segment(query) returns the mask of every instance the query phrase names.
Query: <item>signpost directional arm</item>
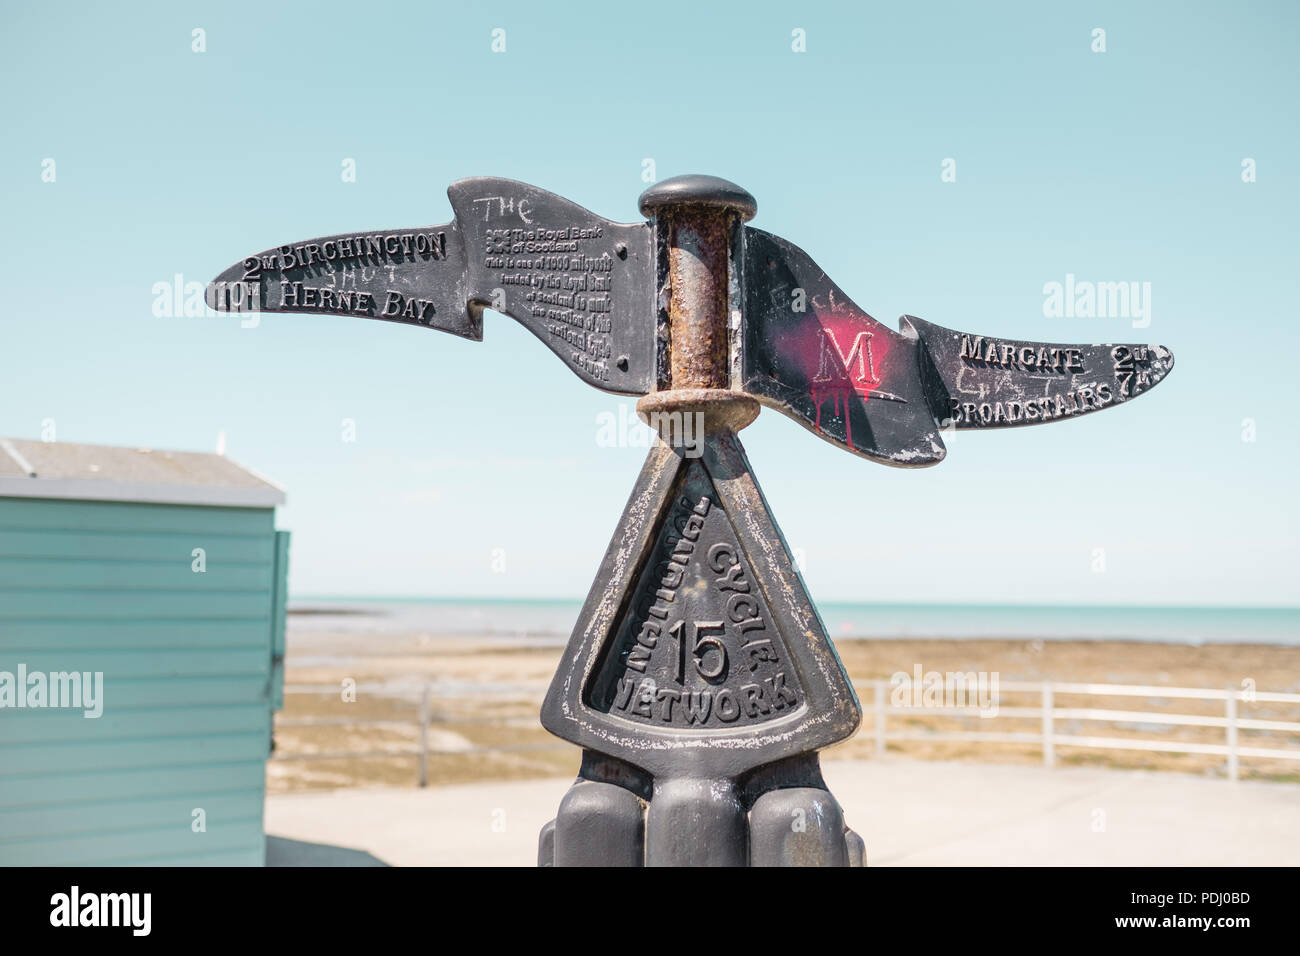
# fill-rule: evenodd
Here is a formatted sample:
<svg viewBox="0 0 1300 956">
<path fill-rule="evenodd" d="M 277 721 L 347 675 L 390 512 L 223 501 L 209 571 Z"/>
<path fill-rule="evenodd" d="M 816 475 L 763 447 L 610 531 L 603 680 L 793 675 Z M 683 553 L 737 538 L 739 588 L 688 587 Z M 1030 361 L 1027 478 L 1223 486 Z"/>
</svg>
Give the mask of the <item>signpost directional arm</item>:
<svg viewBox="0 0 1300 956">
<path fill-rule="evenodd" d="M 278 246 L 244 258 L 220 274 L 207 290 L 207 304 L 218 311 L 255 311 L 357 316 L 436 329 L 476 341 L 482 340 L 482 313 L 485 308 L 506 314 L 523 324 L 588 384 L 611 392 L 641 396 L 652 389 L 655 375 L 652 229 L 648 223 L 614 223 L 543 189 L 506 179 L 478 177 L 457 181 L 447 190 L 456 218 L 444 226 L 348 233 Z"/>
<path fill-rule="evenodd" d="M 207 304 L 215 310 L 237 312 L 281 312 L 346 315 L 434 328 L 477 341 L 482 339 L 480 311 L 468 308 L 465 285 L 465 249 L 456 221 L 444 225 L 339 234 L 282 245 L 245 257 L 221 273 L 207 288 Z"/>
<path fill-rule="evenodd" d="M 1005 339 L 954 331 L 907 315 L 900 320 L 905 334 L 918 340 L 923 358 L 920 371 L 933 414 L 943 426 L 964 429 L 1030 425 L 1066 419 L 1122 404 L 1153 388 L 1169 373 L 1174 363 L 1172 352 L 1163 346 L 1139 344 L 1084 344 L 1068 345 Z"/>
<path fill-rule="evenodd" d="M 775 235 L 747 227 L 745 241 L 745 310 L 740 348 L 740 388 L 840 447 L 884 464 L 906 467 L 934 465 L 947 454 L 939 430 L 1014 426 L 1059 421 L 1122 404 L 1157 385 L 1173 367 L 1173 354 L 1161 345 L 1070 345 L 1012 340 L 955 331 L 906 315 L 896 333 L 861 309 L 802 249 Z"/>
</svg>

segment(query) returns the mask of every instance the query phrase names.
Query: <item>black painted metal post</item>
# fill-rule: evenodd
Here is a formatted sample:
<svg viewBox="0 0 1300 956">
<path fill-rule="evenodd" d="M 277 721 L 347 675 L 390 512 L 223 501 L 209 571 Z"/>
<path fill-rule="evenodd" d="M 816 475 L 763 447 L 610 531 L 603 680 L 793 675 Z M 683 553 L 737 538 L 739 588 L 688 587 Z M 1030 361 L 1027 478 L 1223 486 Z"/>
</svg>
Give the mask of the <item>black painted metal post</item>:
<svg viewBox="0 0 1300 956">
<path fill-rule="evenodd" d="M 540 838 L 542 864 L 861 864 L 865 853 L 822 781 L 817 751 L 853 734 L 861 709 L 759 489 L 737 435 L 765 403 L 837 447 L 877 462 L 908 468 L 935 465 L 947 454 L 939 430 L 1017 427 L 1069 419 L 1125 403 L 1158 385 L 1174 367 L 1171 350 L 1153 344 L 1051 344 L 961 332 L 905 315 L 894 332 L 857 306 L 800 247 L 743 223 L 757 212 L 753 196 L 725 180 L 690 175 L 655 185 L 640 198 L 650 222 L 615 223 L 535 186 L 496 177 L 463 178 L 447 189 L 455 218 L 442 226 L 344 233 L 264 250 L 230 265 L 207 288 L 206 301 L 215 310 L 349 315 L 433 329 L 480 341 L 484 308 L 505 313 L 529 328 L 578 378 L 609 393 L 639 396 L 638 413 L 658 432 L 542 707 L 543 726 L 583 749 L 580 775 Z M 356 274 L 345 290 L 329 279 L 341 268 Z"/>
<path fill-rule="evenodd" d="M 668 303 L 668 389 L 643 398 L 637 408 L 648 423 L 683 421 L 673 416 L 705 416 L 705 409 L 734 405 L 732 428 L 742 427 L 759 414 L 755 400 L 721 391 L 729 386 L 729 280 L 738 258 L 731 255 L 739 224 L 756 214 L 756 199 L 727 181 L 698 176 L 670 180 L 645 190 L 638 203 L 642 213 L 655 220 L 661 260 L 666 262 Z M 656 777 L 646 817 L 645 865 L 748 865 L 746 812 L 734 781 L 725 777 L 686 775 Z M 710 420 L 704 434 L 713 435 L 718 426 Z M 680 437 L 660 432 L 665 442 Z"/>
<path fill-rule="evenodd" d="M 759 404 L 731 386 L 733 314 L 737 314 L 743 223 L 757 212 L 754 197 L 726 180 L 694 176 L 664 182 L 644 192 L 639 208 L 654 221 L 659 261 L 659 388 L 638 401 L 638 414 L 659 433 L 544 706 L 543 721 L 550 730 L 585 747 L 580 777 L 562 802 L 556 821 L 543 830 L 539 855 L 542 865 L 861 865 L 864 855 L 861 839 L 846 829 L 839 806 L 824 786 L 815 749 L 853 733 L 861 712 L 758 489 L 736 433 L 757 418 Z"/>
</svg>

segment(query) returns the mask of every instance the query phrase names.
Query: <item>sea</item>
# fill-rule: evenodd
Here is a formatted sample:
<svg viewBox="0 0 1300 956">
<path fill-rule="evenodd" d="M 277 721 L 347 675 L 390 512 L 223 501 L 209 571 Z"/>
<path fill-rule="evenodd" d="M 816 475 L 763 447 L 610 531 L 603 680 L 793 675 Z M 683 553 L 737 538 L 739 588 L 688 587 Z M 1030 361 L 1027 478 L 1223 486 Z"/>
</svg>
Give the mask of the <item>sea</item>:
<svg viewBox="0 0 1300 956">
<path fill-rule="evenodd" d="M 878 638 L 933 639 L 1113 640 L 1194 644 L 1215 643 L 1300 645 L 1300 607 L 1195 607 L 881 603 L 819 602 L 817 607 L 829 635 L 837 641 Z M 433 637 L 472 635 L 488 638 L 545 645 L 566 642 L 582 607 L 579 600 L 543 599 L 295 597 L 289 607 L 291 629 L 351 633 L 417 633 Z"/>
</svg>

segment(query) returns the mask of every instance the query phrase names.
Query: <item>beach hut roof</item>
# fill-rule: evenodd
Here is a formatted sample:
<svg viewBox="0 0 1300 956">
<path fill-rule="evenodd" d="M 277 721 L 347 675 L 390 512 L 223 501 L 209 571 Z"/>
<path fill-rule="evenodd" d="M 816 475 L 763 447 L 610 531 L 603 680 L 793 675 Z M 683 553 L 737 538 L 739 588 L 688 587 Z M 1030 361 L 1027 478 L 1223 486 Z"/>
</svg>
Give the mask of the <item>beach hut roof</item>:
<svg viewBox="0 0 1300 956">
<path fill-rule="evenodd" d="M 54 498 L 258 508 L 273 507 L 286 501 L 283 489 L 268 479 L 220 454 L 37 441 L 0 437 L 0 497 Z"/>
</svg>

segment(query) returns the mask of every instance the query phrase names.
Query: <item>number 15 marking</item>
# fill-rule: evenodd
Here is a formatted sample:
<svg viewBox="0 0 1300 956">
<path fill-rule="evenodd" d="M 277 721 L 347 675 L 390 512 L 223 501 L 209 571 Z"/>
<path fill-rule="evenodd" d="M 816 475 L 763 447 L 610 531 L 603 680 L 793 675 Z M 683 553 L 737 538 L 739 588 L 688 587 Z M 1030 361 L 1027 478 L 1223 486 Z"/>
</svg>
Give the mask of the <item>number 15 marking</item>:
<svg viewBox="0 0 1300 956">
<path fill-rule="evenodd" d="M 683 632 L 686 622 L 677 621 L 669 628 L 669 632 L 676 645 L 675 664 L 675 680 L 680 684 L 685 684 L 686 664 L 688 657 L 697 672 L 706 679 L 714 679 L 726 672 L 728 658 L 725 646 L 721 640 L 710 634 L 725 635 L 725 627 L 722 621 L 690 622 L 690 640 L 683 639 Z M 706 665 L 710 650 L 716 650 L 712 663 Z"/>
</svg>

